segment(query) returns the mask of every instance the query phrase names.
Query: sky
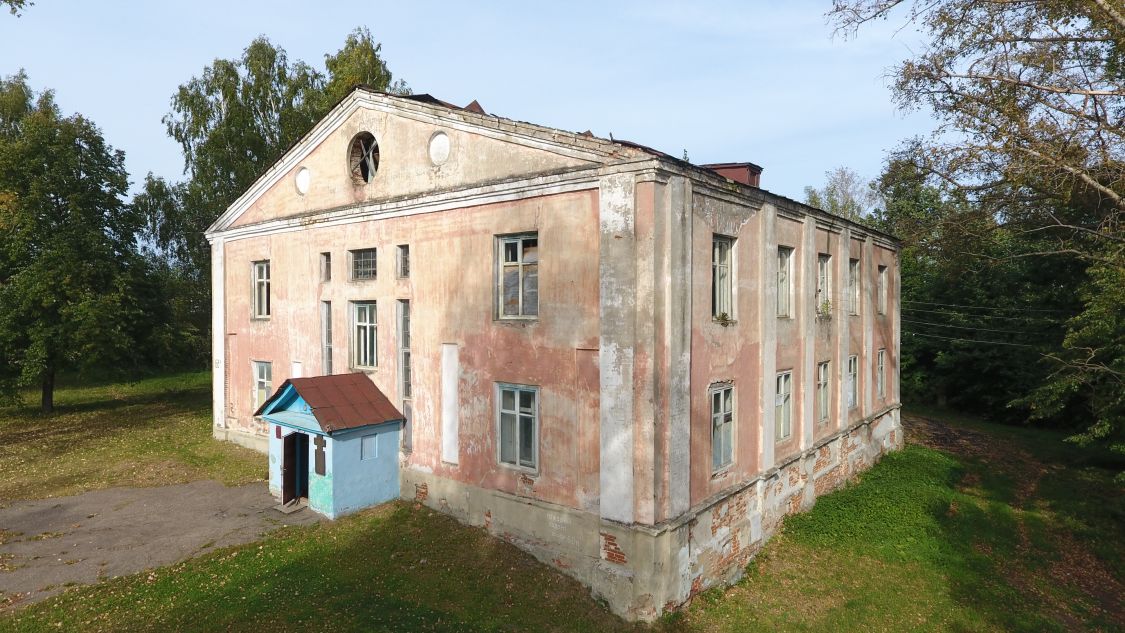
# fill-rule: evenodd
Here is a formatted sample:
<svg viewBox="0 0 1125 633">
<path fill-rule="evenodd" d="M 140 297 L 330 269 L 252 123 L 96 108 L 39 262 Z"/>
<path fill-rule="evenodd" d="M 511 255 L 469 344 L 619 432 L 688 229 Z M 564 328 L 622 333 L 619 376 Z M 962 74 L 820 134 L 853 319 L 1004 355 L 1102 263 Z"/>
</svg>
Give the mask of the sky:
<svg viewBox="0 0 1125 633">
<path fill-rule="evenodd" d="M 548 126 L 638 142 L 696 163 L 747 161 L 763 166 L 762 188 L 800 200 L 806 185 L 822 186 L 826 171 L 846 165 L 867 179 L 878 176 L 887 152 L 906 138 L 929 132 L 934 125 L 926 112 L 902 113 L 891 100 L 889 69 L 921 48 L 919 35 L 893 21 L 873 24 L 851 40 L 835 37 L 824 16 L 830 1 L 743 2 L 581 1 L 535 5 L 530 2 L 231 1 L 153 2 L 38 0 L 17 18 L 0 12 L 0 77 L 26 70 L 33 89 L 52 89 L 63 112 L 79 112 L 97 123 L 109 143 L 124 151 L 134 189 L 148 171 L 175 181 L 183 177 L 183 156 L 161 121 L 178 86 L 199 75 L 216 58 L 237 58 L 255 36 L 264 35 L 287 51 L 290 60 L 303 60 L 323 69 L 324 54 L 336 52 L 354 27 L 369 27 L 395 77 L 404 79 L 412 89 L 463 106 L 476 98 L 489 113 Z"/>
</svg>

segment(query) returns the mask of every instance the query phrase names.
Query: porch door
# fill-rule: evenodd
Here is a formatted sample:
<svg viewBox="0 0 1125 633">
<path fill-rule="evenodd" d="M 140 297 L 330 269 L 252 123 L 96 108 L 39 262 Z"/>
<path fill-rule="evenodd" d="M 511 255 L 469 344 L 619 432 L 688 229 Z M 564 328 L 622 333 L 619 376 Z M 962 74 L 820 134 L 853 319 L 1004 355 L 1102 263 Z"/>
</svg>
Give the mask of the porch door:
<svg viewBox="0 0 1125 633">
<path fill-rule="evenodd" d="M 282 504 L 288 503 L 296 498 L 297 476 L 298 467 L 297 460 L 297 433 L 290 433 L 283 438 L 283 446 L 282 469 L 281 477 L 282 481 Z"/>
</svg>

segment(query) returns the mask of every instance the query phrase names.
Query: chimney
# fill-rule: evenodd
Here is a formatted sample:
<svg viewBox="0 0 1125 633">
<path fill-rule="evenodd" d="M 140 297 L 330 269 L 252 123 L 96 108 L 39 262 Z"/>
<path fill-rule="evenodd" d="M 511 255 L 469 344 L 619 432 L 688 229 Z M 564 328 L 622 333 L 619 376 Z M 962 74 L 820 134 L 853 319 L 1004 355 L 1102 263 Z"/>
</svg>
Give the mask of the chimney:
<svg viewBox="0 0 1125 633">
<path fill-rule="evenodd" d="M 705 164 L 700 166 L 711 170 L 721 176 L 740 183 L 754 187 L 760 187 L 760 176 L 763 168 L 750 162 L 734 162 L 730 163 L 725 163 Z"/>
</svg>

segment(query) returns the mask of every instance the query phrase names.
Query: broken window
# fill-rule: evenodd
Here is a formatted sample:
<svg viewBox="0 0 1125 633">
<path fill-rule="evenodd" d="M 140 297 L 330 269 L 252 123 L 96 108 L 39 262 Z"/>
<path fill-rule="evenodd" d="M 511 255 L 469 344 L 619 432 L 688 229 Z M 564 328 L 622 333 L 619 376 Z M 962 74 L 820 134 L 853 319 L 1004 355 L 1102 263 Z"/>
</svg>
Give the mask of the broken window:
<svg viewBox="0 0 1125 633">
<path fill-rule="evenodd" d="M 816 311 L 818 315 L 827 316 L 831 315 L 831 276 L 830 272 L 831 260 L 831 256 L 827 254 L 822 253 L 818 255 L 818 261 L 816 287 Z"/>
<path fill-rule="evenodd" d="M 349 166 L 353 185 L 364 185 L 370 183 L 378 170 L 379 160 L 379 146 L 374 136 L 367 132 L 362 132 L 353 138 L 349 150 Z"/>
<path fill-rule="evenodd" d="M 733 410 L 733 385 L 721 385 L 712 388 L 710 393 L 712 428 L 711 433 L 713 464 L 713 473 L 731 464 L 733 460 L 733 431 L 734 427 Z"/>
<path fill-rule="evenodd" d="M 331 281 L 331 252 L 322 252 L 320 255 L 320 276 L 321 282 L 327 282 Z"/>
<path fill-rule="evenodd" d="M 498 289 L 499 314 L 501 318 L 534 317 L 538 315 L 538 272 L 539 254 L 537 234 L 498 237 L 499 254 Z"/>
<path fill-rule="evenodd" d="M 886 266 L 878 266 L 877 286 L 878 310 L 878 314 L 886 314 L 887 303 Z"/>
<path fill-rule="evenodd" d="M 877 353 L 876 382 L 877 384 L 877 396 L 881 399 L 885 397 L 885 349 L 880 349 Z"/>
<path fill-rule="evenodd" d="M 271 311 L 270 284 L 270 260 L 257 261 L 253 263 L 253 275 L 254 279 L 253 288 L 253 317 L 259 319 L 269 318 Z"/>
<path fill-rule="evenodd" d="M 255 411 L 269 398 L 272 393 L 272 362 L 253 361 L 254 379 L 253 410 Z"/>
<path fill-rule="evenodd" d="M 860 303 L 859 288 L 860 279 L 859 274 L 859 259 L 849 259 L 847 301 L 848 313 L 852 315 L 859 315 L 859 307 Z"/>
<path fill-rule="evenodd" d="M 538 395 L 538 387 L 511 385 L 498 385 L 499 444 L 500 460 L 503 463 L 535 469 L 537 464 Z"/>
<path fill-rule="evenodd" d="M 821 422 L 826 422 L 829 418 L 829 406 L 830 402 L 829 393 L 830 362 L 826 361 L 818 364 L 817 371 L 816 396 L 816 401 L 817 419 Z"/>
<path fill-rule="evenodd" d="M 779 246 L 778 251 L 777 292 L 777 317 L 787 317 L 791 316 L 790 306 L 792 293 L 791 272 L 791 262 L 793 249 L 785 246 Z"/>
<path fill-rule="evenodd" d="M 781 441 L 787 439 L 791 436 L 791 403 L 792 371 L 777 373 L 776 379 L 775 400 L 775 441 Z"/>
<path fill-rule="evenodd" d="M 733 238 L 717 235 L 713 237 L 712 258 L 712 317 L 723 322 L 734 318 L 732 300 L 732 264 Z"/>
<path fill-rule="evenodd" d="M 376 278 L 376 249 L 362 249 L 349 251 L 351 263 L 351 280 L 371 280 Z"/>
<path fill-rule="evenodd" d="M 352 302 L 353 312 L 353 350 L 352 363 L 355 368 L 372 368 L 377 366 L 377 323 L 376 302 L 372 301 Z"/>
<path fill-rule="evenodd" d="M 848 358 L 847 380 L 848 406 L 849 409 L 856 407 L 858 400 L 858 356 L 853 355 Z"/>
<path fill-rule="evenodd" d="M 397 248 L 397 276 L 400 278 L 405 278 L 410 276 L 410 260 L 409 245 L 399 245 Z"/>
</svg>

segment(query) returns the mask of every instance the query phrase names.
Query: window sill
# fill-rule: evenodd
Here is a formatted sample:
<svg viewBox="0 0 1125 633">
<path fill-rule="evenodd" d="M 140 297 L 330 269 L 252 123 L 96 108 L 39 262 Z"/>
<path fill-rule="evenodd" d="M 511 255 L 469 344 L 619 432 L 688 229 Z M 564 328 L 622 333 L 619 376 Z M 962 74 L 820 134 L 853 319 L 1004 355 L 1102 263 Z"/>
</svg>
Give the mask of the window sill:
<svg viewBox="0 0 1125 633">
<path fill-rule="evenodd" d="M 727 464 L 712 472 L 710 479 L 713 481 L 725 478 L 732 474 L 734 464 L 733 460 L 731 463 Z"/>
<path fill-rule="evenodd" d="M 269 322 L 272 318 L 269 316 L 252 316 L 250 320 L 253 322 Z"/>
<path fill-rule="evenodd" d="M 724 327 L 726 327 L 738 324 L 738 320 L 734 319 L 721 320 L 713 316 L 712 319 L 712 323 L 718 324 Z"/>
<path fill-rule="evenodd" d="M 498 465 L 504 468 L 530 477 L 534 479 L 539 476 L 539 471 L 537 467 L 534 468 L 501 461 L 497 461 Z"/>
<path fill-rule="evenodd" d="M 349 278 L 347 283 L 361 283 L 372 282 L 377 281 L 377 277 L 370 277 L 368 278 Z"/>
</svg>

